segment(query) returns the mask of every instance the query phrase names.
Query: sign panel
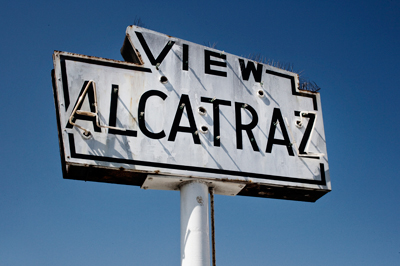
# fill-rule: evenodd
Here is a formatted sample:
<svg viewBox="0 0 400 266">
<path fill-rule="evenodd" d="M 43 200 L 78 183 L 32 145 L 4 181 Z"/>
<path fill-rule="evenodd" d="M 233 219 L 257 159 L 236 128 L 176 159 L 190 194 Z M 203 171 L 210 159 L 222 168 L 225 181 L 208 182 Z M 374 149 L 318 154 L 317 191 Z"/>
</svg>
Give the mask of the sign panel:
<svg viewBox="0 0 400 266">
<path fill-rule="evenodd" d="M 315 201 L 330 190 L 329 168 L 319 93 L 300 90 L 297 74 L 230 54 L 135 26 L 129 26 L 121 52 L 126 62 L 92 57 L 64 52 L 54 52 L 53 84 L 55 95 L 64 178 L 136 185 L 156 189 L 176 189 L 181 182 L 195 178 L 214 184 L 218 194 L 255 196 L 310 201 Z"/>
</svg>

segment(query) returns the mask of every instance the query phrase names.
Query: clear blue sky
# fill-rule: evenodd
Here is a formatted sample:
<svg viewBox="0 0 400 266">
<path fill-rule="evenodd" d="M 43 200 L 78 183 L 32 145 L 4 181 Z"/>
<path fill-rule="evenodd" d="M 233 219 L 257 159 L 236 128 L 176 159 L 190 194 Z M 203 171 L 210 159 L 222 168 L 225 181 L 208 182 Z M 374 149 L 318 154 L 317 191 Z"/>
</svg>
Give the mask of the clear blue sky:
<svg viewBox="0 0 400 266">
<path fill-rule="evenodd" d="M 320 85 L 332 185 L 332 191 L 314 203 L 243 197 L 216 196 L 216 239 L 217 265 L 400 265 L 400 173 L 399 169 L 400 93 L 399 79 L 400 43 L 400 5 L 397 1 L 119 1 L 1 1 L 0 8 L 1 37 L 0 48 L 1 113 L 0 149 L 0 265 L 180 265 L 179 192 L 142 190 L 137 187 L 66 180 L 62 178 L 51 77 L 53 51 L 58 50 L 121 60 L 120 50 L 127 26 L 133 24 L 135 17 L 140 17 L 147 28 L 199 44 L 217 43 L 217 48 L 236 55 L 261 54 L 270 59 L 293 65 L 296 71 Z"/>
</svg>

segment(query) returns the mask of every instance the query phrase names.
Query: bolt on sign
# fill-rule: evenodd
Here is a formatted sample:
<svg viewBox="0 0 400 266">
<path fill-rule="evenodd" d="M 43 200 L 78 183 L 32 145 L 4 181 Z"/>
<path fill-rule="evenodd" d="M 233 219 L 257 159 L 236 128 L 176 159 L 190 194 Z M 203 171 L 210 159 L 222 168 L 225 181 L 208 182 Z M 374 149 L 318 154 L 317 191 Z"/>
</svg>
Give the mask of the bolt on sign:
<svg viewBox="0 0 400 266">
<path fill-rule="evenodd" d="M 299 82 L 297 74 L 214 49 L 135 26 L 128 26 L 121 51 L 125 62 L 58 51 L 54 52 L 53 84 L 64 178 L 134 185 L 147 189 L 179 189 L 179 183 L 197 178 L 208 183 L 218 194 L 252 196 L 307 201 L 313 202 L 331 190 L 328 161 L 320 97 L 319 93 L 299 90 Z"/>
</svg>

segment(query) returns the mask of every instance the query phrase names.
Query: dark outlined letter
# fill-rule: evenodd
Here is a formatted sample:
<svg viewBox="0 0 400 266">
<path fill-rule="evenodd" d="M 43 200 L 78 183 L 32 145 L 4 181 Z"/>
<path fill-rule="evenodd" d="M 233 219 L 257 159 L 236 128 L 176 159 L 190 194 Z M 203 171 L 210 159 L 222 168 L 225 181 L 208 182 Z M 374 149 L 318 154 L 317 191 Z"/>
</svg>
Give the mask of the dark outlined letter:
<svg viewBox="0 0 400 266">
<path fill-rule="evenodd" d="M 154 133 L 149 131 L 146 126 L 145 119 L 145 107 L 147 99 L 152 96 L 157 96 L 164 100 L 168 97 L 167 96 L 166 94 L 160 91 L 154 90 L 149 90 L 151 91 L 147 91 L 141 96 L 138 107 L 138 121 L 139 127 L 143 134 L 148 137 L 154 139 L 160 139 L 166 136 L 165 132 L 162 129 L 162 131 L 158 133 Z"/>
<path fill-rule="evenodd" d="M 243 130 L 246 131 L 253 149 L 255 151 L 259 151 L 256 141 L 252 132 L 252 129 L 257 126 L 258 120 L 258 116 L 254 108 L 249 105 L 243 103 L 237 102 L 235 102 L 236 129 L 236 133 L 237 149 L 243 149 L 242 132 Z M 242 124 L 242 108 L 247 110 L 251 113 L 252 117 L 252 121 L 249 124 L 245 125 Z"/>
<path fill-rule="evenodd" d="M 287 149 L 290 156 L 294 156 L 293 150 L 284 121 L 280 110 L 281 109 L 275 108 L 274 109 L 271 123 L 270 128 L 266 150 L 267 153 L 271 153 L 273 144 L 286 146 Z M 279 124 L 280 127 L 282 132 L 282 134 L 284 139 L 275 139 L 275 132 Z"/>
<path fill-rule="evenodd" d="M 179 132 L 191 133 L 195 144 L 201 144 L 197 128 L 195 122 L 190 102 L 188 95 L 184 94 L 182 94 L 173 123 L 168 140 L 169 141 L 175 141 L 176 136 L 178 131 Z M 180 126 L 180 122 L 183 114 L 184 109 L 186 109 L 186 111 L 189 123 L 189 127 Z"/>
</svg>

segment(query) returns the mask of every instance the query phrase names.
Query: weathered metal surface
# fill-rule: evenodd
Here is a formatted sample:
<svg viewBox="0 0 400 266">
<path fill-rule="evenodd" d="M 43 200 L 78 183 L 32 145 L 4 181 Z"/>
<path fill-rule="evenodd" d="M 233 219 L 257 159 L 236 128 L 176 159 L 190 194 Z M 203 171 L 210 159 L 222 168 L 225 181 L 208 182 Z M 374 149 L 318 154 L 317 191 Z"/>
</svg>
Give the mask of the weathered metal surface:
<svg viewBox="0 0 400 266">
<path fill-rule="evenodd" d="M 250 60 L 145 29 L 130 25 L 121 52 L 130 63 L 63 52 L 54 52 L 54 86 L 61 149 L 65 178 L 138 185 L 143 186 L 147 175 L 151 174 L 171 180 L 175 177 L 187 179 L 197 178 L 211 182 L 244 186 L 243 190 L 235 192 L 239 195 L 313 201 L 331 190 L 329 169 L 321 107 L 320 94 L 298 90 L 298 74 L 254 62 Z M 167 184 L 164 189 L 170 189 L 170 181 L 160 182 Z"/>
</svg>

